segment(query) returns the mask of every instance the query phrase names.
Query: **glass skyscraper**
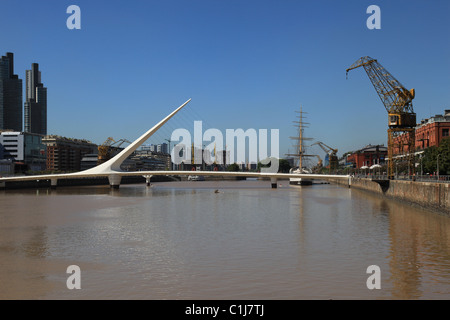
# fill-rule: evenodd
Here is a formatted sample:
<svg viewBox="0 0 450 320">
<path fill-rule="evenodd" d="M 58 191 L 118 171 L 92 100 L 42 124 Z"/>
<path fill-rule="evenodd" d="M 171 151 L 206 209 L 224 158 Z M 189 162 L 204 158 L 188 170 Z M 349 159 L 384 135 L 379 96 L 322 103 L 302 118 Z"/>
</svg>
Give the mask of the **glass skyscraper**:
<svg viewBox="0 0 450 320">
<path fill-rule="evenodd" d="M 25 132 L 35 133 L 45 135 L 47 134 L 47 88 L 42 85 L 41 78 L 41 73 L 39 70 L 39 65 L 33 62 L 31 70 L 26 70 L 26 100 L 24 106 L 24 118 Z"/>
<path fill-rule="evenodd" d="M 18 76 L 14 74 L 14 57 L 13 53 L 7 52 L 6 56 L 2 56 L 0 60 L 0 130 L 5 130 L 22 131 L 22 118 L 23 114 L 22 109 L 22 103 L 23 99 L 22 90 L 22 80 L 18 78 Z"/>
</svg>

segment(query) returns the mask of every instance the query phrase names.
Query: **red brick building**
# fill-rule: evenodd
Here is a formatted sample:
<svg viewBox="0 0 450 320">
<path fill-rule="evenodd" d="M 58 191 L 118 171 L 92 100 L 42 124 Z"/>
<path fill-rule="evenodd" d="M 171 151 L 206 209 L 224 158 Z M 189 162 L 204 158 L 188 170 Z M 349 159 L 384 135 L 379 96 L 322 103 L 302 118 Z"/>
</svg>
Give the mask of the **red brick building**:
<svg viewBox="0 0 450 320">
<path fill-rule="evenodd" d="M 415 131 L 415 152 L 420 151 L 433 146 L 439 146 L 442 139 L 450 136 L 450 110 L 445 110 L 444 115 L 436 115 L 427 119 L 422 120 L 421 123 L 416 126 Z M 394 139 L 394 144 L 396 145 L 405 144 L 407 140 L 408 132 Z M 394 147 L 394 154 L 400 154 L 400 147 Z M 405 152 L 407 152 L 407 146 L 405 146 Z"/>
<path fill-rule="evenodd" d="M 352 168 L 360 168 L 366 166 L 370 168 L 372 165 L 379 164 L 381 165 L 385 163 L 385 159 L 387 156 L 387 147 L 380 145 L 369 145 L 365 147 L 352 153 L 347 156 L 346 162 L 352 164 Z"/>
<path fill-rule="evenodd" d="M 439 146 L 442 139 L 450 136 L 450 110 L 445 110 L 445 115 L 437 115 L 429 119 L 422 120 L 422 121 L 416 128 L 416 141 L 415 146 L 416 150 L 422 150 L 432 146 Z"/>
</svg>

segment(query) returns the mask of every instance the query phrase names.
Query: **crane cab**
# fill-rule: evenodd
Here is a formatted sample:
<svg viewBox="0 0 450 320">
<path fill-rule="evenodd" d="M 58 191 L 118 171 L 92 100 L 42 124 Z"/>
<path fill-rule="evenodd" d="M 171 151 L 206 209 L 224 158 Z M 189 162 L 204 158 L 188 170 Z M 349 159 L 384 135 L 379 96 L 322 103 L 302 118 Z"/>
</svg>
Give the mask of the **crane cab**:
<svg viewBox="0 0 450 320">
<path fill-rule="evenodd" d="M 389 113 L 388 116 L 388 124 L 390 128 L 408 128 L 415 127 L 416 125 L 416 114 L 414 113 Z"/>
</svg>

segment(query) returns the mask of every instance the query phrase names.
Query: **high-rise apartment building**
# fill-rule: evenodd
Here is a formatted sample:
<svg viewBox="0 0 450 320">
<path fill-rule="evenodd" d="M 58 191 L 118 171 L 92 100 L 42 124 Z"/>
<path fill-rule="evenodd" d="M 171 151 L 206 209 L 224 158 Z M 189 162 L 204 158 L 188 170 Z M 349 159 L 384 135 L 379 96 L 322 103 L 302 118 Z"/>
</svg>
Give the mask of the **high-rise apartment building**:
<svg viewBox="0 0 450 320">
<path fill-rule="evenodd" d="M 98 146 L 86 140 L 80 139 L 75 139 L 57 136 L 55 135 L 47 135 L 41 142 L 46 145 L 47 163 L 47 170 L 68 172 L 79 171 L 81 170 L 81 161 L 85 155 L 94 153 L 98 150 Z"/>
<path fill-rule="evenodd" d="M 13 53 L 7 52 L 6 56 L 2 56 L 0 60 L 0 130 L 5 130 L 22 131 L 22 118 L 23 114 L 22 109 L 23 96 L 22 93 L 22 80 L 18 78 L 18 76 L 14 74 L 14 57 Z"/>
<path fill-rule="evenodd" d="M 33 62 L 31 70 L 26 70 L 26 100 L 24 106 L 24 122 L 25 132 L 35 133 L 45 135 L 47 134 L 47 88 L 42 85 L 41 78 L 41 73 L 39 70 L 39 65 Z"/>
</svg>

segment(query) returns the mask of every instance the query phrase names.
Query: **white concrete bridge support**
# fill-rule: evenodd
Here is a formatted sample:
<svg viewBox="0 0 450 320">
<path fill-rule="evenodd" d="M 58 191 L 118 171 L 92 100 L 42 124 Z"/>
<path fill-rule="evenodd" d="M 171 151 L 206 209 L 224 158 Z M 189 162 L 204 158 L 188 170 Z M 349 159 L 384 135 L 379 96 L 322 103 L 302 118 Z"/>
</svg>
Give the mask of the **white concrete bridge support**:
<svg viewBox="0 0 450 320">
<path fill-rule="evenodd" d="M 275 178 L 271 178 L 271 186 L 273 189 L 277 188 L 277 179 Z"/>
<path fill-rule="evenodd" d="M 56 189 L 57 185 L 57 179 L 50 179 L 51 181 L 51 189 Z"/>
<path fill-rule="evenodd" d="M 121 180 L 121 175 L 116 174 L 112 174 L 108 176 L 109 183 L 111 188 L 118 189 L 119 189 Z"/>
<path fill-rule="evenodd" d="M 146 180 L 146 185 L 149 186 L 150 186 L 150 183 L 152 175 L 145 175 L 143 176 Z"/>
</svg>

